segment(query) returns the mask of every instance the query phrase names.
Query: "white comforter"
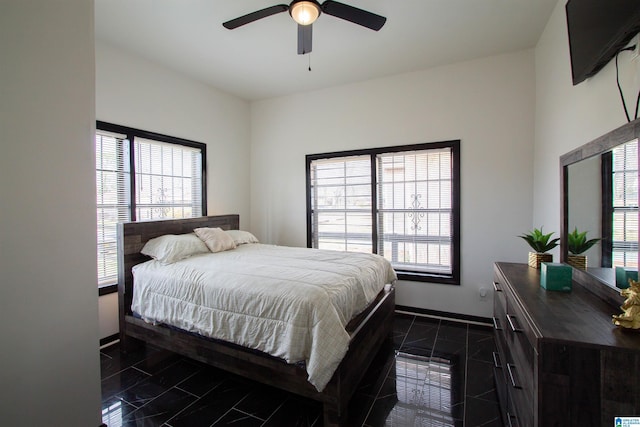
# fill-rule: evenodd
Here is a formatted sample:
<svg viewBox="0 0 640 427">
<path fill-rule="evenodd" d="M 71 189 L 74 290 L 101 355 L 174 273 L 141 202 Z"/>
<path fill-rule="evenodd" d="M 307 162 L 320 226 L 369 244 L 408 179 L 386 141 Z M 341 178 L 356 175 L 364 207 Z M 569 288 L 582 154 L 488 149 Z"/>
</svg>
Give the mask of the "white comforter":
<svg viewBox="0 0 640 427">
<path fill-rule="evenodd" d="M 132 310 L 149 322 L 166 324 L 262 351 L 285 360 L 290 363 L 305 362 L 309 380 L 319 391 L 323 390 L 348 349 L 349 336 L 344 328 L 351 318 L 363 310 L 375 297 L 386 283 L 392 283 L 397 277 L 388 261 L 377 255 L 285 247 L 260 244 L 246 244 L 229 251 L 194 256 L 170 265 L 163 265 L 156 261 L 149 261 L 133 267 L 134 289 Z"/>
</svg>

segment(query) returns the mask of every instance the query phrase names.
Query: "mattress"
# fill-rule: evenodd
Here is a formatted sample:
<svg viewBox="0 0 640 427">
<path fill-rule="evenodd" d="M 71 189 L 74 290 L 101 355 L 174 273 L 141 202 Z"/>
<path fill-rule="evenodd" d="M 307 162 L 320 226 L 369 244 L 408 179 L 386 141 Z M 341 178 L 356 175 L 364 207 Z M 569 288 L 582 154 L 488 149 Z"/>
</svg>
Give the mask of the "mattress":
<svg viewBox="0 0 640 427">
<path fill-rule="evenodd" d="M 139 264 L 133 268 L 134 284 L 132 310 L 147 322 L 165 324 L 209 337 L 223 340 L 267 353 L 291 363 L 304 362 L 308 375 L 308 381 L 319 391 L 323 391 L 348 349 L 349 335 L 345 329 L 347 323 L 366 308 L 386 284 L 396 280 L 396 274 L 388 261 L 379 255 L 276 246 L 255 243 L 241 245 L 229 251 L 196 255 L 169 265 L 164 265 L 154 260 Z"/>
</svg>

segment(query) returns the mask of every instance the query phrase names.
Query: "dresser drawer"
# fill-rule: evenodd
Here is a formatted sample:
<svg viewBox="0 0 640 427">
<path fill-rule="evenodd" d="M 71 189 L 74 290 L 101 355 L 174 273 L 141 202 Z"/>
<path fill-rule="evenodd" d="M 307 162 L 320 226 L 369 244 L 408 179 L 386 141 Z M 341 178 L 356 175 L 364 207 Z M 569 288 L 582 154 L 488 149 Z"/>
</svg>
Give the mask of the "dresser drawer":
<svg viewBox="0 0 640 427">
<path fill-rule="evenodd" d="M 506 330 L 507 324 L 506 322 L 507 306 L 505 294 L 498 280 L 494 280 L 493 287 L 494 285 L 494 311 L 492 320 L 495 334 L 496 344 L 500 346 L 503 351 L 506 347 Z"/>
<path fill-rule="evenodd" d="M 508 400 L 507 378 L 506 377 L 505 365 L 503 361 L 500 349 L 497 350 L 499 351 L 493 352 L 493 361 L 494 365 L 493 370 L 496 390 L 501 409 L 507 408 L 506 407 Z"/>
<path fill-rule="evenodd" d="M 505 330 L 505 340 L 506 346 L 510 355 L 509 362 L 517 366 L 522 381 L 520 381 L 522 388 L 533 389 L 533 373 L 534 363 L 536 355 L 535 344 L 530 341 L 527 333 L 530 328 L 522 311 L 511 299 L 508 299 L 505 320 L 506 325 Z"/>
<path fill-rule="evenodd" d="M 517 425 L 525 427 L 534 427 L 534 390 L 526 380 L 530 374 L 522 364 L 509 362 L 505 365 L 507 376 L 507 390 L 509 398 L 509 415 L 513 418 L 517 418 Z"/>
<path fill-rule="evenodd" d="M 522 426 L 533 426 L 535 421 L 534 412 L 535 385 L 534 380 L 534 367 L 536 354 L 535 345 L 535 337 L 533 330 L 508 283 L 500 274 L 496 274 L 495 281 L 499 289 L 494 294 L 494 326 L 496 333 L 498 348 L 501 356 L 506 387 L 507 401 L 505 423 Z"/>
</svg>

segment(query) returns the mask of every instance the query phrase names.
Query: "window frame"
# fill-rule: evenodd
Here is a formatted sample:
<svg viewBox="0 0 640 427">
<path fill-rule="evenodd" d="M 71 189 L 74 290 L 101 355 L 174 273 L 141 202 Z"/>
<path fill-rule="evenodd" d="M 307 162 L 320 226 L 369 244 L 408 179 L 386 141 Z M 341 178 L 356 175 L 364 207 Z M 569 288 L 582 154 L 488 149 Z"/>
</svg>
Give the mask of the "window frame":
<svg viewBox="0 0 640 427">
<path fill-rule="evenodd" d="M 129 189 L 131 222 L 137 222 L 136 203 L 136 193 L 137 189 L 136 184 L 135 149 L 135 138 L 141 138 L 171 144 L 199 149 L 201 152 L 201 183 L 202 187 L 201 204 L 201 211 L 203 216 L 207 216 L 207 190 L 206 169 L 207 161 L 206 144 L 191 140 L 143 130 L 102 121 L 96 121 L 96 132 L 103 131 L 125 135 L 129 143 Z M 117 292 L 118 282 L 104 285 L 98 285 L 99 296 Z"/>
<path fill-rule="evenodd" d="M 452 274 L 441 274 L 429 272 L 421 272 L 396 270 L 399 279 L 415 281 L 455 285 L 460 285 L 461 257 L 460 238 L 461 222 L 461 193 L 460 140 L 449 140 L 436 142 L 362 149 L 306 155 L 306 211 L 307 233 L 307 248 L 313 248 L 313 220 L 311 184 L 311 165 L 313 161 L 341 157 L 369 156 L 371 167 L 371 188 L 372 206 L 371 213 L 372 235 L 372 253 L 378 253 L 378 225 L 379 209 L 377 197 L 378 182 L 377 178 L 376 157 L 381 154 L 387 154 L 425 150 L 436 150 L 447 148 L 451 150 L 452 168 L 451 172 L 452 184 L 452 204 L 451 208 L 452 220 L 452 234 L 451 238 L 452 250 Z"/>
</svg>

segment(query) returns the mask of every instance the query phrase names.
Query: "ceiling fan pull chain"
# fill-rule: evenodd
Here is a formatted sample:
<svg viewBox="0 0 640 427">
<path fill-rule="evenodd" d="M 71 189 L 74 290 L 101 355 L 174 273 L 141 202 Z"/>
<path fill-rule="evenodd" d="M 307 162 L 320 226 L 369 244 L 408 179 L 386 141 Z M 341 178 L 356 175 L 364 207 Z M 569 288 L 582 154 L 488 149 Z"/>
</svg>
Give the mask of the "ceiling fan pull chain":
<svg viewBox="0 0 640 427">
<path fill-rule="evenodd" d="M 309 56 L 308 60 L 309 64 L 308 67 L 308 71 L 310 72 L 312 71 L 311 66 L 311 53 L 309 53 L 308 56 Z"/>
</svg>

